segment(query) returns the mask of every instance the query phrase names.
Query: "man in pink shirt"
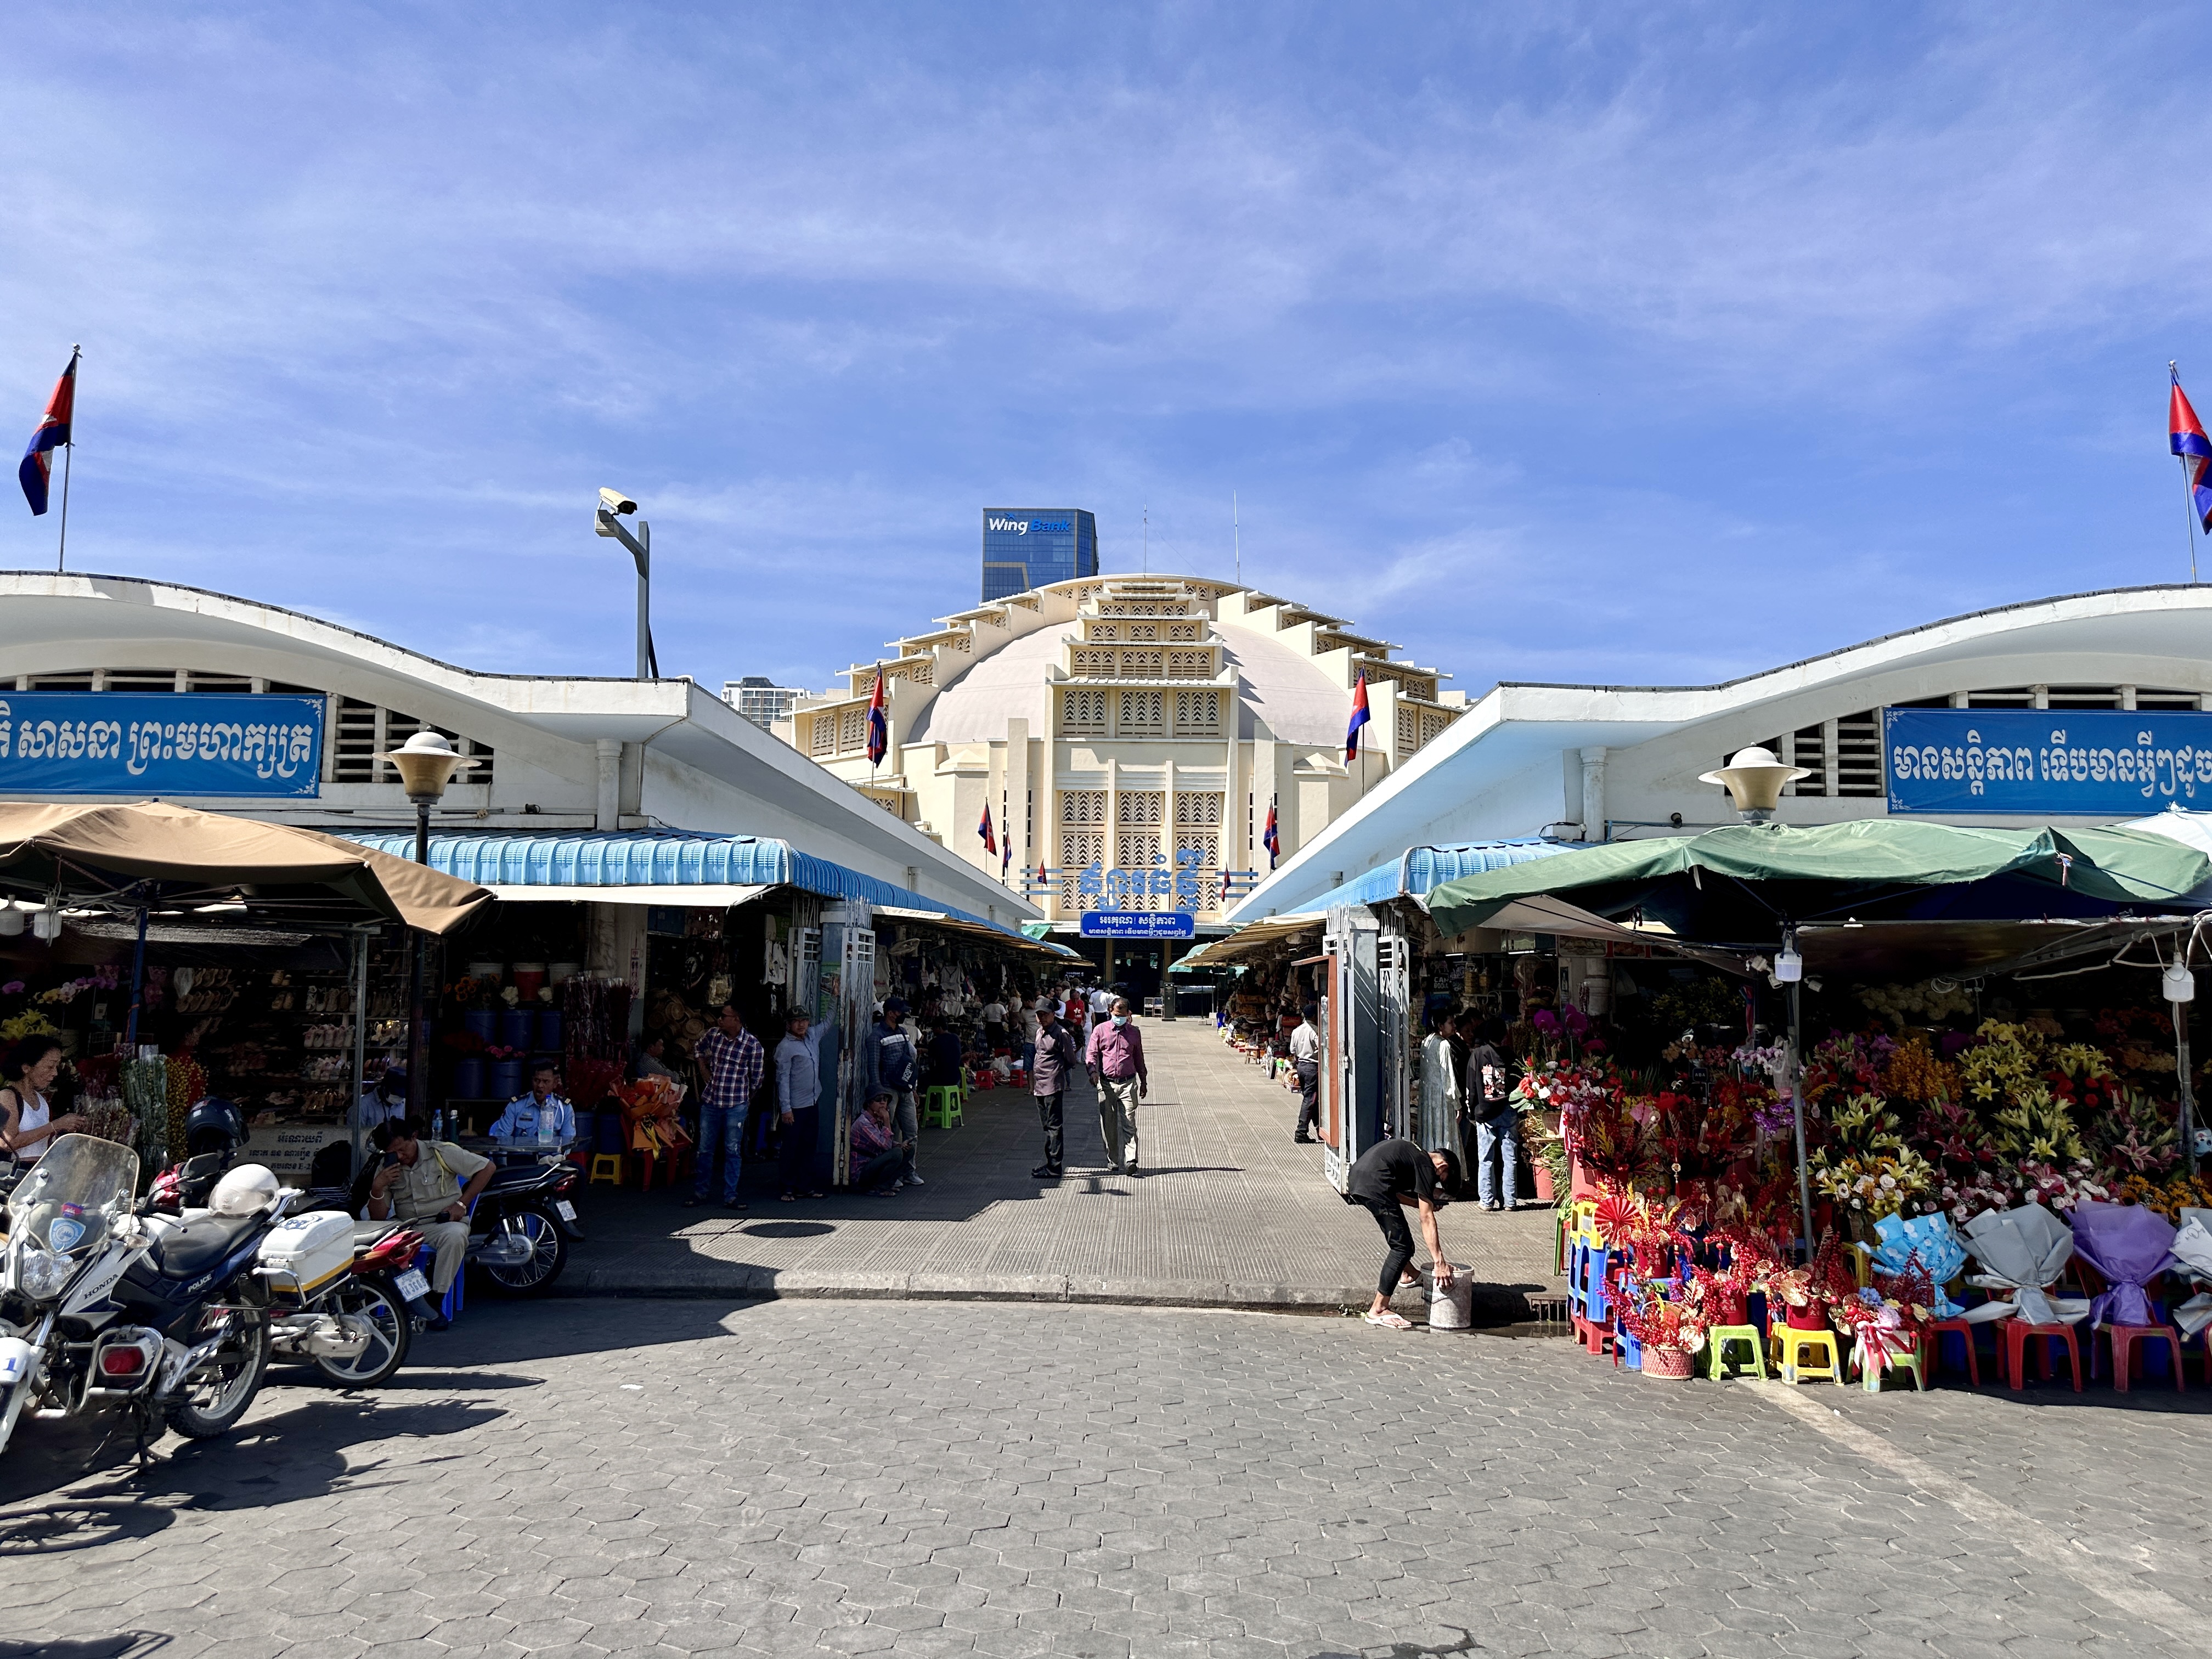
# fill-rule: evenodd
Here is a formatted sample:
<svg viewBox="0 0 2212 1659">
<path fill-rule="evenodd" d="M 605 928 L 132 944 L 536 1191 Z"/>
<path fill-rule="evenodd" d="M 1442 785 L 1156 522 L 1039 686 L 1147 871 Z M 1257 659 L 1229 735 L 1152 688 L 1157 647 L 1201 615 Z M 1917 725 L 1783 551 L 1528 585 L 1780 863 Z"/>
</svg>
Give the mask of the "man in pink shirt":
<svg viewBox="0 0 2212 1659">
<path fill-rule="evenodd" d="M 1097 1093 L 1102 1135 L 1114 1173 L 1134 1176 L 1139 1172 L 1137 1108 L 1148 1089 L 1148 1075 L 1140 1034 L 1134 1024 L 1127 999 L 1114 998 L 1109 1018 L 1092 1028 L 1085 1048 L 1085 1062 Z"/>
</svg>

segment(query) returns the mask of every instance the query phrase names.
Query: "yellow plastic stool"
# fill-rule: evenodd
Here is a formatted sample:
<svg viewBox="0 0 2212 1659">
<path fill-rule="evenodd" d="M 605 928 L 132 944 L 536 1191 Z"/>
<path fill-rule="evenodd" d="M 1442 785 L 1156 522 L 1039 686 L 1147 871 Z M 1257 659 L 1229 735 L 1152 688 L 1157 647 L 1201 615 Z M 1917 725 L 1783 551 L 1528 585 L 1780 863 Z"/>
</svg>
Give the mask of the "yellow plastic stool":
<svg viewBox="0 0 2212 1659">
<path fill-rule="evenodd" d="M 622 1183 L 623 1160 L 621 1154 L 595 1154 L 592 1158 L 586 1186 L 603 1181 L 619 1187 Z"/>
<path fill-rule="evenodd" d="M 1844 1386 L 1844 1363 L 1837 1336 L 1832 1330 L 1804 1330 L 1778 1324 L 1771 1328 L 1776 1345 L 1776 1362 L 1782 1381 L 1793 1385 L 1808 1378 L 1832 1380 L 1838 1387 Z M 1824 1367 L 1804 1364 L 1806 1352 L 1816 1349 L 1826 1358 Z"/>
<path fill-rule="evenodd" d="M 1757 1327 L 1749 1325 L 1729 1325 L 1711 1327 L 1707 1334 L 1707 1374 L 1710 1378 L 1719 1379 L 1725 1363 L 1724 1350 L 1730 1346 L 1747 1346 L 1750 1355 L 1748 1367 L 1764 1381 L 1768 1374 L 1765 1360 L 1765 1345 Z"/>
<path fill-rule="evenodd" d="M 939 1085 L 925 1091 L 922 1120 L 925 1126 L 932 1125 L 949 1128 L 964 1121 L 962 1106 L 963 1090 L 956 1085 Z"/>
</svg>

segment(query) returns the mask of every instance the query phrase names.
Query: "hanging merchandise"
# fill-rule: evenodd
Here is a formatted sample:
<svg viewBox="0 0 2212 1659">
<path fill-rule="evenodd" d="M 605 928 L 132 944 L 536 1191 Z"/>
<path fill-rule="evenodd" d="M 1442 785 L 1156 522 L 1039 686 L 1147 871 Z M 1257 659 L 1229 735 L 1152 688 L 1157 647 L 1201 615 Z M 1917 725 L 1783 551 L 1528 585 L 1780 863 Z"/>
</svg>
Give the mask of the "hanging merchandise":
<svg viewBox="0 0 2212 1659">
<path fill-rule="evenodd" d="M 121 1068 L 122 1097 L 133 1121 L 132 1143 L 144 1167 L 167 1167 L 169 1126 L 167 1062 L 158 1053 L 144 1049 L 140 1056 L 125 1059 Z"/>
</svg>

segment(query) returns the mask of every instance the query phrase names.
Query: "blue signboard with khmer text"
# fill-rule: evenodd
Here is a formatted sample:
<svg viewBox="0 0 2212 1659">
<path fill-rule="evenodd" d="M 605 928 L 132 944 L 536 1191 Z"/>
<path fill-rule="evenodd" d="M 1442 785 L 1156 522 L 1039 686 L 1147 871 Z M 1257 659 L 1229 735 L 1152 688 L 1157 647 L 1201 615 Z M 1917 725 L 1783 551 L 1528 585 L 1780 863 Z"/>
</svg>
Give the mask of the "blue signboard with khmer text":
<svg viewBox="0 0 2212 1659">
<path fill-rule="evenodd" d="M 1115 939 L 1188 939 L 1195 936 L 1194 916 L 1185 911 L 1088 911 L 1081 915 L 1079 927 L 1082 937 Z"/>
<path fill-rule="evenodd" d="M 49 796 L 94 795 L 132 797 L 313 797 L 319 793 L 325 705 L 319 696 L 35 690 L 0 692 L 0 793 Z"/>
<path fill-rule="evenodd" d="M 2148 815 L 2176 803 L 2186 808 L 2212 809 L 2212 714 L 2194 711 L 2048 710 L 2012 708 L 1884 708 L 1883 712 L 1885 788 L 1890 813 L 1992 814 L 2124 818 Z"/>
</svg>

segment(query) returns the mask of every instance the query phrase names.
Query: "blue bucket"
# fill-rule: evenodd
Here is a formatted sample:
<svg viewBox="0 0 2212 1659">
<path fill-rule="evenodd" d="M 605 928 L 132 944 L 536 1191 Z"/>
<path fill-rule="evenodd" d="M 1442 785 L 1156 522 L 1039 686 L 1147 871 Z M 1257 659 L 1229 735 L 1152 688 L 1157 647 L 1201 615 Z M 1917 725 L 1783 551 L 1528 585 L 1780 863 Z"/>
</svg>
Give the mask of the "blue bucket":
<svg viewBox="0 0 2212 1659">
<path fill-rule="evenodd" d="M 499 1031 L 498 1042 L 503 1046 L 526 1050 L 533 1046 L 537 1021 L 534 1011 L 526 1009 L 501 1010 L 497 1015 Z"/>
<path fill-rule="evenodd" d="M 464 1030 L 487 1045 L 496 1041 L 496 1012 L 491 1010 L 467 1010 L 463 1014 Z"/>
<path fill-rule="evenodd" d="M 485 1097 L 510 1100 L 523 1093 L 528 1084 L 527 1061 L 517 1060 L 495 1061 L 489 1067 L 490 1089 Z"/>
<path fill-rule="evenodd" d="M 538 1030 L 537 1046 L 541 1051 L 557 1052 L 562 1048 L 562 1015 L 558 1010 L 545 1009 L 538 1012 L 537 1017 Z"/>
<path fill-rule="evenodd" d="M 453 1091 L 455 1096 L 463 1098 L 484 1098 L 486 1063 L 482 1057 L 471 1055 L 461 1058 L 455 1063 L 453 1081 Z"/>
</svg>

